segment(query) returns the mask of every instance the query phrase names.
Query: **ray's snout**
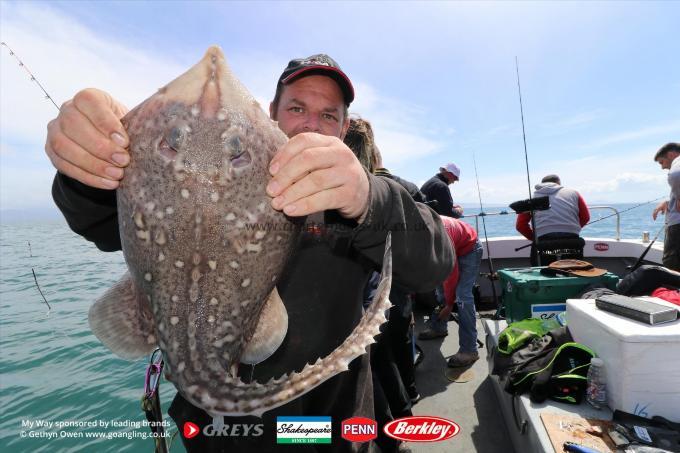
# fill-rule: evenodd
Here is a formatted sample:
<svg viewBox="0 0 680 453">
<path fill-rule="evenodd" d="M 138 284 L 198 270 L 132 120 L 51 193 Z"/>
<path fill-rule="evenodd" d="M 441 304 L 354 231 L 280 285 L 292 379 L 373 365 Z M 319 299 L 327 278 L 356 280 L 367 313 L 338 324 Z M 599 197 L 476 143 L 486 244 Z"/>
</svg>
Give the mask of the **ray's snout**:
<svg viewBox="0 0 680 453">
<path fill-rule="evenodd" d="M 217 113 L 221 106 L 221 94 L 219 76 L 220 78 L 220 66 L 224 64 L 224 58 L 221 51 L 217 48 L 211 48 L 205 55 L 203 62 L 206 66 L 206 72 L 207 74 L 206 81 L 203 87 L 200 104 L 201 116 L 207 119 L 211 119 L 216 117 Z"/>
</svg>

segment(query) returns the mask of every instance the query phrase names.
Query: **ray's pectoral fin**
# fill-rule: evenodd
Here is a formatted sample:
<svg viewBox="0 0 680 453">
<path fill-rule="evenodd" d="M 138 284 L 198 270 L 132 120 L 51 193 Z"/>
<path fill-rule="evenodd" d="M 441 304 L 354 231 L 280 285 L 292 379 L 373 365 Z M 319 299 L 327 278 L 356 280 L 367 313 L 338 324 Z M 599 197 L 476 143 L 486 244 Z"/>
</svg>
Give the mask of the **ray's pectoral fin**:
<svg viewBox="0 0 680 453">
<path fill-rule="evenodd" d="M 270 294 L 263 308 L 255 331 L 252 338 L 247 345 L 241 358 L 241 363 L 252 365 L 257 364 L 265 360 L 273 354 L 279 347 L 285 338 L 288 328 L 288 317 L 286 309 L 275 287 Z"/>
<path fill-rule="evenodd" d="M 115 354 L 126 359 L 135 359 L 149 354 L 156 348 L 157 342 L 152 314 L 149 307 L 149 301 L 135 288 L 131 275 L 127 273 L 94 303 L 89 310 L 89 322 L 91 330 L 100 341 Z"/>
</svg>

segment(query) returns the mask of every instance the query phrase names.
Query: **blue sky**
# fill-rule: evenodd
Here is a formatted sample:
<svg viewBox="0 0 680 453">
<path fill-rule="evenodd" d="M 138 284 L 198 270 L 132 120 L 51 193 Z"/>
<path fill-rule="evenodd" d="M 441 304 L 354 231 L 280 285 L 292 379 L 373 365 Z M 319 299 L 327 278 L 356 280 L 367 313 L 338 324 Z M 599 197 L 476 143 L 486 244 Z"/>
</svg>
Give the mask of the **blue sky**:
<svg viewBox="0 0 680 453">
<path fill-rule="evenodd" d="M 496 2 L 472 3 L 436 2 L 89 2 L 0 2 L 0 34 L 60 104 L 88 85 L 105 89 L 131 108 L 197 61 L 210 44 L 220 44 L 234 72 L 266 108 L 279 74 L 289 59 L 324 52 L 338 60 L 355 85 L 357 98 L 350 111 L 372 120 L 385 165 L 395 173 L 420 184 L 433 175 L 441 164 L 452 160 L 462 168 L 461 182 L 452 186 L 454 201 L 477 203 L 473 153 L 477 161 L 483 203 L 505 204 L 528 195 L 514 59 L 519 59 L 532 185 L 547 173 L 559 173 L 565 184 L 580 191 L 588 202 L 642 202 L 668 194 L 666 176 L 652 160 L 654 152 L 667 141 L 680 141 L 680 40 L 678 36 L 679 2 Z M 43 151 L 47 123 L 57 112 L 2 47 L 0 57 L 0 209 L 50 206 L 51 166 Z"/>
</svg>

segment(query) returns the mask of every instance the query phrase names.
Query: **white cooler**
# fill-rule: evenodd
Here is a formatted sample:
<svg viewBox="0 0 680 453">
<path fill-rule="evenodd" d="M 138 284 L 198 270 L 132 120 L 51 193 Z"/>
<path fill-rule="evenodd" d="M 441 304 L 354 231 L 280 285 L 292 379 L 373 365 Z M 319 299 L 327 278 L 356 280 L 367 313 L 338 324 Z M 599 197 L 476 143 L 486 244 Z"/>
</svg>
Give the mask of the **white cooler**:
<svg viewBox="0 0 680 453">
<path fill-rule="evenodd" d="M 661 415 L 675 422 L 680 422 L 680 320 L 653 326 L 648 325 L 598 309 L 593 299 L 569 299 L 566 312 L 568 327 L 575 341 L 588 346 L 604 361 L 606 372 L 608 405 L 612 410 L 616 409 L 646 417 Z M 675 305 L 657 299 L 654 301 L 678 309 Z"/>
</svg>

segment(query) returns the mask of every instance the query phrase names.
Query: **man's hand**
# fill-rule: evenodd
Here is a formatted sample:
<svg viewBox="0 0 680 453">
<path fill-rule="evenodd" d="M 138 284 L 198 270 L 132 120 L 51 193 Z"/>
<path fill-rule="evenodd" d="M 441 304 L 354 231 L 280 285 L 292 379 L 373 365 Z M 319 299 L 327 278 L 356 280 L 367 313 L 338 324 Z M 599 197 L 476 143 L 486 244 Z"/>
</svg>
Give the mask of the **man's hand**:
<svg viewBox="0 0 680 453">
<path fill-rule="evenodd" d="M 656 220 L 658 214 L 661 213 L 665 215 L 668 211 L 669 206 L 669 202 L 670 201 L 666 200 L 657 205 L 652 214 L 653 220 Z"/>
<path fill-rule="evenodd" d="M 357 219 L 364 215 L 368 207 L 369 183 L 365 171 L 351 150 L 338 137 L 321 135 L 316 133 L 301 133 L 290 139 L 288 143 L 281 148 L 270 163 L 270 172 L 274 176 L 267 187 L 267 193 L 273 197 L 272 206 L 288 215 L 301 216 L 330 209 L 337 209 L 344 218 Z"/>
<path fill-rule="evenodd" d="M 460 217 L 464 216 L 463 215 L 463 211 L 464 211 L 462 206 L 455 204 L 457 205 L 453 205 L 452 209 L 454 213 L 455 213 Z"/>
<path fill-rule="evenodd" d="M 129 164 L 129 154 L 125 148 L 130 142 L 120 120 L 127 112 L 127 108 L 102 91 L 90 88 L 78 92 L 73 99 L 63 104 L 57 117 L 49 122 L 45 150 L 49 158 L 58 171 L 89 186 L 105 189 L 116 189 L 123 176 L 123 168 Z"/>
</svg>

